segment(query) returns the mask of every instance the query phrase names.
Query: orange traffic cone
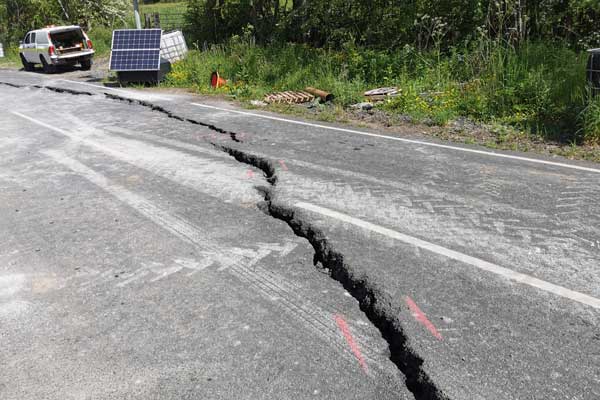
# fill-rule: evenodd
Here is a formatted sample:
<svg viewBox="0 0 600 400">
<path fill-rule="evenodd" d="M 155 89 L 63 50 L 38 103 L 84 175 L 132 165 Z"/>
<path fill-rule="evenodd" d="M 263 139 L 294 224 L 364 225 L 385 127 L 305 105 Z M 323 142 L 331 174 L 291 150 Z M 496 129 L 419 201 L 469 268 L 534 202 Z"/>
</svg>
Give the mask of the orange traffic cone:
<svg viewBox="0 0 600 400">
<path fill-rule="evenodd" d="M 227 83 L 227 80 L 219 76 L 219 75 L 218 71 L 216 71 L 211 74 L 211 87 L 214 88 L 219 88 L 223 86 Z"/>
</svg>

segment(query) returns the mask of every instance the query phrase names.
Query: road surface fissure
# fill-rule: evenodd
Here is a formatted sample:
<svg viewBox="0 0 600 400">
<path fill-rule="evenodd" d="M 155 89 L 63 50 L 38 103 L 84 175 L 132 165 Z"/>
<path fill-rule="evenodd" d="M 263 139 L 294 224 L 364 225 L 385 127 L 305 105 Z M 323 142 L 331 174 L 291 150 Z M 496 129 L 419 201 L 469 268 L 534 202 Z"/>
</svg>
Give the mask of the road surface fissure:
<svg viewBox="0 0 600 400">
<path fill-rule="evenodd" d="M 308 240 L 315 251 L 316 259 L 329 269 L 331 277 L 341 283 L 348 292 L 359 302 L 361 309 L 372 323 L 378 328 L 390 347 L 390 358 L 406 377 L 406 385 L 415 395 L 416 399 L 444 399 L 448 397 L 436 385 L 422 369 L 423 360 L 414 349 L 410 348 L 405 334 L 396 316 L 390 315 L 384 304 L 390 304 L 391 300 L 386 298 L 367 278 L 353 276 L 353 268 L 344 261 L 344 255 L 337 251 L 323 233 L 306 220 L 306 216 L 296 212 L 300 209 L 310 209 L 304 204 L 286 205 L 277 201 L 274 190 L 278 180 L 274 161 L 262 155 L 257 155 L 228 146 L 212 143 L 217 148 L 227 153 L 238 161 L 258 168 L 264 172 L 270 185 L 259 189 L 265 199 L 263 210 L 273 217 L 284 221 L 291 227 L 295 234 Z M 238 133 L 226 130 L 204 122 L 182 117 L 158 105 L 145 101 L 104 93 L 105 98 L 139 105 L 161 113 L 170 118 L 206 127 L 221 134 L 225 134 L 234 142 L 241 142 L 237 137 Z M 600 172 L 599 170 L 565 164 L 486 152 L 479 152 L 499 156 L 506 156 L 513 159 L 581 170 L 589 172 Z M 510 272 L 508 278 L 527 284 L 543 282 L 527 276 L 523 280 L 521 274 L 503 268 L 502 272 Z M 561 295 L 567 293 L 566 297 L 581 302 L 581 294 L 553 285 L 560 289 L 553 293 Z M 45 87 L 56 92 L 78 95 L 89 93 L 70 90 L 56 90 Z M 467 261 L 473 258 L 460 253 L 460 257 L 449 257 L 464 262 L 473 265 Z M 600 300 L 592 298 L 595 304 L 585 303 L 600 308 Z M 372 226 L 362 226 L 367 222 L 361 220 L 360 227 L 367 229 Z M 346 221 L 345 214 L 341 220 L 353 224 L 354 220 Z M 436 147 L 448 147 L 454 149 L 461 149 L 450 146 L 436 145 Z M 532 286 L 544 289 L 543 285 L 532 284 Z M 423 248 L 431 250 L 429 245 L 435 245 L 428 243 Z M 480 153 L 470 149 L 462 150 Z M 36 88 L 44 88 L 39 86 L 30 86 Z M 570 296 L 574 292 L 578 296 Z M 371 134 L 375 136 L 389 137 Z M 355 131 L 362 134 L 365 132 Z"/>
<path fill-rule="evenodd" d="M 261 190 L 265 197 L 265 205 L 264 210 L 271 216 L 287 223 L 296 235 L 309 241 L 315 252 L 315 261 L 320 263 L 329 270 L 329 276 L 340 283 L 358 302 L 361 309 L 369 320 L 380 332 L 388 344 L 390 351 L 390 359 L 405 376 L 407 388 L 414 394 L 417 400 L 444 400 L 449 398 L 435 384 L 422 368 L 424 361 L 408 343 L 408 337 L 397 317 L 390 314 L 384 305 L 392 302 L 388 299 L 367 280 L 354 275 L 351 267 L 344 260 L 344 256 L 334 248 L 323 232 L 297 215 L 295 208 L 284 205 L 274 200 L 275 190 L 278 179 L 276 172 L 275 164 L 272 160 L 244 151 L 220 144 L 213 143 L 214 146 L 229 154 L 238 161 L 253 166 L 262 170 L 271 186 Z"/>
<path fill-rule="evenodd" d="M 408 337 L 396 315 L 390 315 L 383 304 L 390 304 L 391 299 L 382 299 L 382 294 L 367 281 L 354 276 L 349 265 L 345 263 L 343 255 L 334 249 L 321 231 L 297 216 L 294 209 L 275 203 L 272 197 L 278 180 L 275 165 L 271 160 L 220 144 L 212 143 L 216 148 L 227 153 L 238 161 L 255 167 L 263 171 L 269 186 L 256 189 L 265 197 L 265 203 L 261 208 L 271 216 L 287 223 L 296 235 L 309 241 L 315 252 L 315 259 L 330 271 L 329 276 L 340 283 L 358 302 L 361 309 L 367 318 L 380 332 L 390 349 L 390 359 L 404 375 L 407 388 L 412 392 L 417 400 L 445 400 L 449 398 L 435 384 L 422 368 L 424 361 L 408 343 Z M 170 118 L 207 127 L 220 133 L 227 134 L 234 142 L 237 134 L 199 121 L 194 121 L 177 115 L 161 107 L 148 102 L 105 93 L 106 98 L 142 106 L 166 115 Z M 27 116 L 18 113 L 13 113 L 23 118 Z M 75 94 L 68 90 L 62 93 Z M 34 120 L 30 117 L 25 119 Z"/>
</svg>

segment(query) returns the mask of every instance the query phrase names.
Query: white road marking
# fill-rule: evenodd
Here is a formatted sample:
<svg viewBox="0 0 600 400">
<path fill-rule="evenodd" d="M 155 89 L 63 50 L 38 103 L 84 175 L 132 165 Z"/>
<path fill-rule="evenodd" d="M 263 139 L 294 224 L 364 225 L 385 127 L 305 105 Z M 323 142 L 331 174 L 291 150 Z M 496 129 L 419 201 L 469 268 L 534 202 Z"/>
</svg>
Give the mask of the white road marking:
<svg viewBox="0 0 600 400">
<path fill-rule="evenodd" d="M 305 202 L 297 202 L 294 207 L 302 209 L 345 222 L 356 226 L 420 248 L 475 267 L 479 269 L 493 273 L 513 281 L 531 286 L 542 290 L 595 308 L 600 310 L 600 299 L 556 285 L 522 273 L 455 251 L 375 224 L 332 210 Z"/>
<path fill-rule="evenodd" d="M 294 124 L 335 131 L 355 134 L 372 137 L 380 138 L 402 142 L 452 150 L 515 160 L 546 165 L 565 168 L 596 173 L 600 173 L 600 169 L 550 161 L 499 153 L 474 149 L 460 147 L 398 137 L 371 133 L 349 129 L 312 123 L 294 120 L 244 111 L 235 110 L 213 106 L 196 103 L 189 103 L 191 104 L 200 107 L 255 117 Z"/>
</svg>

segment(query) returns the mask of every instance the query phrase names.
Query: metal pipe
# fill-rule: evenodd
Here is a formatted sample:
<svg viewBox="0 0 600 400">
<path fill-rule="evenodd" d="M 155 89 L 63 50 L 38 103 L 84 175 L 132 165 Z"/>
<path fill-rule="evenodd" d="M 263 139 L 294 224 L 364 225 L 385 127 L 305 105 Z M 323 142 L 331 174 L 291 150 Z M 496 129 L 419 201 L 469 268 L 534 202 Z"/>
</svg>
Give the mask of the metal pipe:
<svg viewBox="0 0 600 400">
<path fill-rule="evenodd" d="M 138 0 L 133 0 L 134 13 L 136 26 L 137 29 L 142 29 L 141 24 L 139 9 Z"/>
</svg>

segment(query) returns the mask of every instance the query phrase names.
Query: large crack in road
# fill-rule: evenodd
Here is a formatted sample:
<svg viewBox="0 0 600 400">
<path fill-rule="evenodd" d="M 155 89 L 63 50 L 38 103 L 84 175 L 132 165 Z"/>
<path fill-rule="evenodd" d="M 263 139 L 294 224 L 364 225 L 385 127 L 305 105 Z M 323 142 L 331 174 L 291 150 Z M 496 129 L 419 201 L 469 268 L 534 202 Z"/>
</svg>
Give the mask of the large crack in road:
<svg viewBox="0 0 600 400">
<path fill-rule="evenodd" d="M 263 171 L 268 186 L 256 188 L 264 198 L 264 203 L 260 208 L 271 217 L 284 221 L 292 230 L 294 234 L 307 240 L 315 251 L 314 262 L 316 267 L 319 263 L 328 272 L 330 277 L 341 284 L 358 302 L 363 313 L 378 330 L 389 346 L 390 360 L 405 376 L 405 385 L 414 395 L 417 400 L 445 400 L 450 398 L 432 380 L 422 368 L 423 360 L 408 343 L 408 337 L 398 319 L 393 313 L 392 301 L 366 277 L 355 274 L 353 268 L 344 259 L 344 255 L 335 249 L 325 233 L 301 217 L 294 208 L 278 201 L 275 189 L 280 180 L 273 160 L 253 154 L 252 152 L 214 142 L 209 142 L 215 147 L 227 153 L 237 161 L 257 168 Z M 226 137 L 236 143 L 243 143 L 238 137 L 240 133 L 223 129 L 212 124 L 180 116 L 159 105 L 150 102 L 107 93 L 103 93 L 105 98 L 151 109 L 175 120 L 205 127 Z M 63 94 L 92 96 L 91 92 L 68 89 L 53 86 L 31 85 L 20 85 L 8 82 L 0 82 L 1 84 L 17 88 L 25 88 L 44 89 Z"/>
<path fill-rule="evenodd" d="M 216 145 L 239 161 L 258 168 L 264 172 L 271 186 L 265 193 L 266 208 L 271 216 L 287 223 L 292 229 L 295 234 L 309 241 L 315 251 L 315 264 L 319 262 L 329 271 L 329 276 L 340 283 L 359 303 L 361 309 L 369 320 L 380 332 L 389 345 L 390 359 L 406 377 L 406 386 L 415 396 L 416 400 L 439 400 L 448 398 L 432 381 L 426 373 L 422 370 L 423 360 L 407 343 L 407 336 L 404 332 L 399 321 L 389 313 L 391 301 L 387 299 L 385 295 L 365 279 L 354 274 L 352 267 L 345 262 L 343 254 L 336 250 L 327 238 L 326 234 L 298 216 L 294 209 L 277 202 L 274 189 L 278 181 L 273 161 L 249 153 L 221 145 Z"/>
</svg>

